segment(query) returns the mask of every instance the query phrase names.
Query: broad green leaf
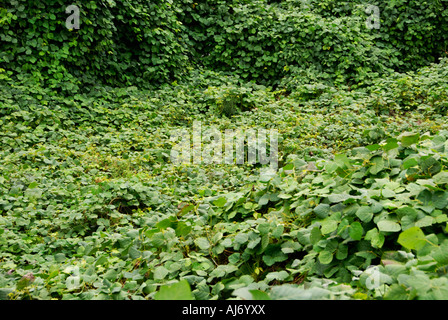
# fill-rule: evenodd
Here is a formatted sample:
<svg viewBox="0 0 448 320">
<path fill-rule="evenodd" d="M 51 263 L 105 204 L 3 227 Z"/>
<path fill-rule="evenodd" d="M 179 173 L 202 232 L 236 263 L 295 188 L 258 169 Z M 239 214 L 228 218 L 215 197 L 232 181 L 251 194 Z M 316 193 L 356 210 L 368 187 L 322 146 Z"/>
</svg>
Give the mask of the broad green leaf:
<svg viewBox="0 0 448 320">
<path fill-rule="evenodd" d="M 426 243 L 426 239 L 424 234 L 422 230 L 418 227 L 415 226 L 408 229 L 400 233 L 398 240 L 397 240 L 399 244 L 408 249 L 414 249 L 418 250 L 423 247 Z"/>
<path fill-rule="evenodd" d="M 317 243 L 322 237 L 322 235 L 320 229 L 318 227 L 314 227 L 311 231 L 310 234 L 310 241 L 313 245 Z"/>
<path fill-rule="evenodd" d="M 344 154 L 336 154 L 334 158 L 335 163 L 341 168 L 350 168 L 351 166 L 349 158 Z"/>
<path fill-rule="evenodd" d="M 195 244 L 202 250 L 208 250 L 210 248 L 210 244 L 207 238 L 203 237 L 202 237 L 195 239 Z"/>
<path fill-rule="evenodd" d="M 72 290 L 77 289 L 80 285 L 81 281 L 80 276 L 68 276 L 66 280 L 66 284 L 67 290 Z"/>
<path fill-rule="evenodd" d="M 156 225 L 156 227 L 162 230 L 164 230 L 168 228 L 173 226 L 173 221 L 172 217 L 159 221 Z"/>
<path fill-rule="evenodd" d="M 334 162 L 333 162 L 330 161 L 325 164 L 325 170 L 329 173 L 331 173 L 337 170 L 338 168 L 338 164 Z"/>
<path fill-rule="evenodd" d="M 108 262 L 108 258 L 107 255 L 104 255 L 100 256 L 97 260 L 96 259 L 95 266 L 100 266 L 105 264 Z"/>
<path fill-rule="evenodd" d="M 272 232 L 272 236 L 275 238 L 279 239 L 283 234 L 284 230 L 284 226 L 282 225 L 278 225 Z"/>
<path fill-rule="evenodd" d="M 370 168 L 370 172 L 375 175 L 384 169 L 384 161 L 382 157 L 381 156 L 377 156 L 371 159 L 372 166 Z"/>
<path fill-rule="evenodd" d="M 258 290 L 249 290 L 249 291 L 252 295 L 253 300 L 271 300 L 268 294 L 262 291 Z"/>
<path fill-rule="evenodd" d="M 439 247 L 431 252 L 431 256 L 437 261 L 438 265 L 443 266 L 444 266 L 448 265 L 448 242 L 446 241 L 444 241 Z"/>
<path fill-rule="evenodd" d="M 392 190 L 386 188 L 381 190 L 381 193 L 384 198 L 394 198 L 396 195 L 396 193 Z"/>
<path fill-rule="evenodd" d="M 421 136 L 417 133 L 404 133 L 401 137 L 401 142 L 403 147 L 407 147 L 418 142 L 420 137 Z"/>
<path fill-rule="evenodd" d="M 268 193 L 264 193 L 262 197 L 261 196 L 258 202 L 259 205 L 262 206 L 267 204 L 270 200 L 270 194 Z"/>
<path fill-rule="evenodd" d="M 369 145 L 365 147 L 370 151 L 375 151 L 379 149 L 380 148 L 382 147 L 378 144 L 372 144 L 374 145 Z"/>
<path fill-rule="evenodd" d="M 190 286 L 187 280 L 182 280 L 174 284 L 162 286 L 159 291 L 155 294 L 154 299 L 157 300 L 194 300 L 193 296 L 191 292 Z"/>
<path fill-rule="evenodd" d="M 65 254 L 63 253 L 58 253 L 54 255 L 54 258 L 56 262 L 60 263 L 65 262 L 66 258 Z"/>
<path fill-rule="evenodd" d="M 240 253 L 234 253 L 232 254 L 228 257 L 228 259 L 229 263 L 234 264 L 238 263 L 239 260 L 241 255 Z"/>
<path fill-rule="evenodd" d="M 318 258 L 320 262 L 320 263 L 325 264 L 330 264 L 333 259 L 333 253 L 329 251 L 325 250 L 324 250 L 319 253 Z"/>
<path fill-rule="evenodd" d="M 323 219 L 327 217 L 330 210 L 330 206 L 327 204 L 322 204 L 322 203 L 320 204 L 314 208 L 314 212 L 318 218 Z"/>
<path fill-rule="evenodd" d="M 224 207 L 227 202 L 227 199 L 225 197 L 221 197 L 213 201 L 213 204 L 218 207 Z"/>
<path fill-rule="evenodd" d="M 379 230 L 385 232 L 397 232 L 401 230 L 401 227 L 397 222 L 389 220 L 382 220 L 377 223 L 377 225 Z"/>
<path fill-rule="evenodd" d="M 349 228 L 349 234 L 352 239 L 357 241 L 361 240 L 363 233 L 364 230 L 363 229 L 362 224 L 357 221 L 356 221 L 352 223 Z"/>
<path fill-rule="evenodd" d="M 0 288 L 0 301 L 5 300 L 9 300 L 9 296 L 8 295 L 14 291 L 13 289 L 9 288 Z"/>
<path fill-rule="evenodd" d="M 434 205 L 437 209 L 443 209 L 447 207 L 448 203 L 448 192 L 440 191 L 435 191 L 432 197 L 432 201 Z"/>
<path fill-rule="evenodd" d="M 176 236 L 180 237 L 184 237 L 191 233 L 192 227 L 187 225 L 185 222 L 181 221 L 182 222 L 179 222 L 175 230 L 176 234 Z"/>
<path fill-rule="evenodd" d="M 438 223 L 447 222 L 448 220 L 448 216 L 445 214 L 441 214 L 435 217 L 435 222 Z"/>
<path fill-rule="evenodd" d="M 341 243 L 340 243 L 336 252 L 336 259 L 341 260 L 343 260 L 347 258 L 348 252 L 348 246 Z"/>
<path fill-rule="evenodd" d="M 240 245 L 248 243 L 249 237 L 247 233 L 239 233 L 235 236 L 234 241 L 234 243 L 240 244 Z"/>
<path fill-rule="evenodd" d="M 439 184 L 447 184 L 448 182 L 448 172 L 446 171 L 442 171 L 433 176 L 433 179 L 434 183 Z"/>
<path fill-rule="evenodd" d="M 287 271 L 281 270 L 282 271 L 275 272 L 271 272 L 266 275 L 266 277 L 265 281 L 268 283 L 274 280 L 282 281 L 288 278 L 289 275 Z"/>
<path fill-rule="evenodd" d="M 400 284 L 412 289 L 415 290 L 418 295 L 422 295 L 431 288 L 431 282 L 428 275 L 425 274 L 421 271 L 415 271 L 417 272 L 413 272 L 409 275 L 405 274 L 402 274 L 397 277 Z"/>
<path fill-rule="evenodd" d="M 431 216 L 425 216 L 422 218 L 415 222 L 415 226 L 422 228 L 423 227 L 431 226 L 434 222 L 434 218 Z"/>
<path fill-rule="evenodd" d="M 34 181 L 33 182 L 29 184 L 28 189 L 32 189 L 37 187 L 38 186 L 38 182 Z"/>
<path fill-rule="evenodd" d="M 388 140 L 387 138 L 386 144 L 381 148 L 386 151 L 397 148 L 399 147 L 398 142 L 398 140 L 394 138 L 389 138 Z"/>
<path fill-rule="evenodd" d="M 409 293 L 406 287 L 398 284 L 392 284 L 388 290 L 387 291 L 384 297 L 385 300 L 408 300 Z"/>
<path fill-rule="evenodd" d="M 270 229 L 270 224 L 268 223 L 260 223 L 257 228 L 260 233 L 260 234 L 264 235 L 262 234 L 268 234 Z"/>
<path fill-rule="evenodd" d="M 215 268 L 209 275 L 211 276 L 209 277 L 216 277 L 221 278 L 228 274 L 229 274 L 239 269 L 235 266 L 230 264 L 225 264 L 227 265 L 220 265 Z"/>
<path fill-rule="evenodd" d="M 383 246 L 385 239 L 384 235 L 383 234 L 379 232 L 377 228 L 373 228 L 366 233 L 365 238 L 366 240 L 370 240 L 371 242 L 372 247 L 376 248 L 380 248 Z"/>
<path fill-rule="evenodd" d="M 402 164 L 403 169 L 406 169 L 417 166 L 418 164 L 418 162 L 416 158 L 410 158 L 405 160 L 404 160 Z"/>
<path fill-rule="evenodd" d="M 283 284 L 285 285 L 273 286 L 270 292 L 270 296 L 272 300 L 320 300 L 325 298 L 329 295 L 329 291 L 322 288 L 316 287 L 306 289 L 289 284 Z"/>
<path fill-rule="evenodd" d="M 324 220 L 320 221 L 321 227 L 321 233 L 324 235 L 328 234 L 336 230 L 338 226 L 338 221 L 331 219 L 327 218 Z"/>
<path fill-rule="evenodd" d="M 366 223 L 370 221 L 373 217 L 373 212 L 371 207 L 369 206 L 362 206 L 357 210 L 356 215 L 362 222 Z"/>
<path fill-rule="evenodd" d="M 159 280 L 161 280 L 165 278 L 169 273 L 169 271 L 163 266 L 159 266 L 154 269 L 154 279 Z"/>
<path fill-rule="evenodd" d="M 439 172 L 440 172 L 441 168 L 442 168 L 440 162 L 435 159 L 434 157 L 430 156 L 421 161 L 420 167 L 422 171 L 426 174 L 433 175 Z"/>
<path fill-rule="evenodd" d="M 332 194 L 328 196 L 328 200 L 332 203 L 337 203 L 342 202 L 350 198 L 350 195 L 346 194 Z"/>
<path fill-rule="evenodd" d="M 270 245 L 265 252 L 265 253 L 262 258 L 263 262 L 267 264 L 265 265 L 271 266 L 278 262 L 282 262 L 288 259 L 288 255 L 284 254 L 281 250 L 281 247 L 277 245 Z"/>
</svg>

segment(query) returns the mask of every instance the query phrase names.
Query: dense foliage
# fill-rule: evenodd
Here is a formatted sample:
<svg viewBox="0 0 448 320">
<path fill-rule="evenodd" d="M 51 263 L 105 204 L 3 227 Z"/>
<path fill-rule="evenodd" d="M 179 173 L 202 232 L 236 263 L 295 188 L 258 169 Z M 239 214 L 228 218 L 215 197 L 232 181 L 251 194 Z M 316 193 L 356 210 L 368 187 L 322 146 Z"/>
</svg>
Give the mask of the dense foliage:
<svg viewBox="0 0 448 320">
<path fill-rule="evenodd" d="M 0 7 L 2 51 L 0 55 L 0 66 L 19 80 L 73 92 L 85 85 L 103 84 L 116 86 L 137 85 L 144 86 L 145 83 L 162 83 L 178 76 L 186 66 L 188 60 L 186 44 L 182 37 L 180 24 L 169 1 L 164 0 L 150 1 L 92 1 L 76 3 L 80 11 L 80 29 L 66 29 L 66 19 L 71 15 L 64 10 L 69 5 L 64 1 L 40 1 L 12 0 Z"/>
<path fill-rule="evenodd" d="M 68 15 L 65 11 L 66 4 L 62 1 L 33 1 L 16 0 L 3 4 L 0 10 L 2 50 L 0 57 L 0 67 L 6 70 L 7 75 L 19 80 L 74 92 L 86 84 L 103 84 L 117 86 L 137 85 L 143 87 L 182 78 L 188 68 L 200 65 L 216 71 L 227 71 L 246 80 L 254 80 L 261 84 L 278 86 L 287 82 L 294 85 L 316 81 L 341 85 L 361 85 L 378 76 L 393 71 L 405 71 L 437 61 L 446 51 L 446 42 L 448 9 L 446 0 L 423 2 L 414 0 L 384 1 L 378 4 L 380 12 L 380 29 L 368 29 L 365 23 L 370 14 L 364 1 L 337 1 L 291 0 L 274 2 L 266 0 L 249 1 L 245 0 L 224 1 L 216 0 L 196 3 L 192 0 L 122 1 L 91 1 L 79 3 L 81 26 L 79 30 L 66 28 L 65 21 Z"/>
<path fill-rule="evenodd" d="M 436 299 L 448 299 L 448 226 L 448 108 L 447 9 L 445 0 L 429 2 L 406 0 L 380 2 L 381 29 L 367 29 L 365 5 L 362 1 L 227 1 L 215 0 L 199 3 L 190 0 L 132 1 L 93 1 L 80 3 L 81 29 L 67 30 L 65 4 L 61 1 L 31 1 L 13 0 L 0 7 L 0 299 Z M 170 137 L 175 129 L 191 130 L 195 120 L 205 129 L 278 129 L 279 171 L 267 173 L 262 165 L 175 165 L 169 161 L 174 142 Z"/>
</svg>

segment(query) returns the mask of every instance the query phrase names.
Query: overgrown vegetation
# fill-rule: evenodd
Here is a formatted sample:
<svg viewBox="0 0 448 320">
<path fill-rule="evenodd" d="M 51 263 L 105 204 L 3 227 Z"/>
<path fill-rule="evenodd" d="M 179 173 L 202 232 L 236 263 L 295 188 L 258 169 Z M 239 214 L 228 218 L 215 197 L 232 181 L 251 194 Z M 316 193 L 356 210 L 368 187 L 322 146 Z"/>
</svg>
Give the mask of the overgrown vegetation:
<svg viewBox="0 0 448 320">
<path fill-rule="evenodd" d="M 65 26 L 67 4 L 62 1 L 14 1 L 0 5 L 0 173 L 0 299 L 236 299 L 447 299 L 448 145 L 448 82 L 446 2 L 394 1 L 380 2 L 381 28 L 367 29 L 365 3 L 358 1 L 208 1 L 202 4 L 191 1 L 90 1 L 76 4 L 81 8 L 81 29 L 69 31 Z M 175 165 L 169 161 L 174 142 L 170 137 L 175 129 L 191 129 L 195 120 L 205 129 L 276 129 L 279 133 L 279 171 L 265 175 L 261 165 Z"/>
</svg>

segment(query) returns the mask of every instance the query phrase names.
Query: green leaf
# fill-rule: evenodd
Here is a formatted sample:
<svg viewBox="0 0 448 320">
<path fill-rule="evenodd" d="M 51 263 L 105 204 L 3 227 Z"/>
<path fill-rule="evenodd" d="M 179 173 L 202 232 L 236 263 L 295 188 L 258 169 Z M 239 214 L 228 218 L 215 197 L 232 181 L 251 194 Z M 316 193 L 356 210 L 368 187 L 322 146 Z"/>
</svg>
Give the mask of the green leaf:
<svg viewBox="0 0 448 320">
<path fill-rule="evenodd" d="M 391 286 L 384 296 L 385 300 L 408 300 L 408 296 L 409 294 L 407 288 L 401 285 L 397 284 L 392 284 Z"/>
<path fill-rule="evenodd" d="M 271 300 L 268 294 L 262 291 L 258 290 L 249 290 L 249 291 L 252 295 L 253 300 Z"/>
<path fill-rule="evenodd" d="M 373 228 L 367 232 L 365 236 L 365 240 L 370 240 L 371 242 L 372 247 L 376 248 L 380 248 L 383 246 L 385 239 L 385 238 L 383 234 L 379 232 L 377 228 Z"/>
<path fill-rule="evenodd" d="M 377 225 L 378 229 L 383 232 L 397 232 L 401 230 L 401 227 L 397 222 L 385 219 L 378 222 Z"/>
<path fill-rule="evenodd" d="M 397 279 L 400 284 L 406 286 L 406 287 L 410 287 L 417 292 L 418 295 L 422 295 L 426 293 L 431 287 L 431 282 L 428 275 L 425 274 L 421 271 L 415 271 L 410 274 L 411 275 L 404 274 L 400 274 Z"/>
<path fill-rule="evenodd" d="M 68 276 L 66 280 L 66 284 L 67 290 L 72 290 L 77 289 L 80 285 L 80 276 Z"/>
<path fill-rule="evenodd" d="M 356 211 L 356 215 L 362 222 L 366 223 L 370 221 L 373 217 L 373 211 L 371 207 L 369 206 L 362 206 Z"/>
<path fill-rule="evenodd" d="M 193 296 L 191 292 L 190 286 L 187 280 L 182 280 L 174 284 L 162 286 L 159 291 L 155 294 L 154 299 L 157 300 L 194 300 Z"/>
<path fill-rule="evenodd" d="M 234 243 L 241 244 L 239 245 L 246 244 L 248 242 L 249 238 L 247 233 L 239 233 L 235 236 L 234 241 Z"/>
<path fill-rule="evenodd" d="M 157 280 L 161 280 L 165 278 L 169 273 L 169 271 L 163 266 L 159 266 L 154 269 L 154 279 Z"/>
<path fill-rule="evenodd" d="M 399 147 L 398 142 L 398 140 L 394 138 L 390 138 L 386 140 L 386 145 L 382 147 L 384 149 L 382 150 L 388 151 L 392 149 L 398 148 Z"/>
<path fill-rule="evenodd" d="M 352 239 L 357 241 L 361 240 L 362 236 L 364 231 L 362 226 L 360 222 L 356 221 L 351 224 L 349 228 L 349 234 Z"/>
<path fill-rule="evenodd" d="M 7 288 L 0 288 L 0 301 L 5 300 L 9 300 L 9 299 L 8 295 L 14 291 L 13 289 Z"/>
<path fill-rule="evenodd" d="M 422 248 L 426 243 L 426 239 L 424 234 L 422 230 L 418 227 L 414 226 L 400 233 L 398 240 L 397 240 L 399 244 L 408 249 L 414 249 L 418 250 Z"/>
<path fill-rule="evenodd" d="M 324 250 L 320 252 L 318 258 L 320 262 L 320 263 L 325 264 L 330 264 L 333 259 L 333 253 L 329 251 L 325 250 Z"/>
<path fill-rule="evenodd" d="M 448 203 L 448 192 L 440 191 L 435 191 L 432 197 L 432 201 L 434 205 L 437 209 L 443 209 L 447 207 Z"/>
<path fill-rule="evenodd" d="M 439 184 L 447 184 L 448 182 L 448 172 L 444 171 L 438 173 L 432 177 L 434 182 L 434 183 Z"/>
<path fill-rule="evenodd" d="M 342 202 L 350 198 L 350 195 L 346 194 L 332 194 L 328 196 L 328 200 L 332 203 L 337 203 Z"/>
<path fill-rule="evenodd" d="M 431 252 L 431 256 L 437 261 L 438 265 L 443 266 L 444 266 L 448 265 L 448 241 L 444 241 L 439 247 Z"/>
<path fill-rule="evenodd" d="M 338 167 L 337 163 L 334 162 L 330 162 L 330 161 L 325 164 L 325 170 L 329 173 L 331 173 L 337 170 L 338 168 Z"/>
<path fill-rule="evenodd" d="M 171 217 L 160 221 L 156 224 L 156 227 L 162 230 L 164 230 L 168 228 L 173 226 L 173 218 L 176 219 L 173 217 Z"/>
<path fill-rule="evenodd" d="M 311 231 L 310 234 L 310 241 L 313 245 L 317 243 L 322 237 L 322 235 L 320 229 L 318 227 L 314 227 Z"/>
<path fill-rule="evenodd" d="M 380 148 L 382 147 L 378 144 L 372 144 L 374 145 L 369 145 L 365 147 L 370 151 L 375 151 L 379 149 Z"/>
<path fill-rule="evenodd" d="M 195 239 L 195 244 L 202 250 L 208 250 L 210 248 L 210 244 L 207 238 L 203 237 L 202 237 Z"/>
<path fill-rule="evenodd" d="M 441 168 L 442 168 L 440 162 L 435 159 L 435 158 L 431 156 L 421 161 L 420 167 L 421 169 L 425 174 L 434 175 L 439 172 L 440 172 Z"/>
<path fill-rule="evenodd" d="M 348 246 L 341 243 L 340 243 L 336 252 L 336 259 L 341 260 L 345 260 L 347 258 L 348 254 Z"/>
<path fill-rule="evenodd" d="M 268 234 L 270 229 L 270 224 L 268 223 L 260 223 L 257 228 L 260 233 L 260 234 L 265 235 L 263 234 Z"/>
<path fill-rule="evenodd" d="M 54 258 L 56 262 L 61 263 L 65 262 L 66 258 L 65 254 L 63 253 L 58 253 L 54 255 Z"/>
<path fill-rule="evenodd" d="M 184 237 L 191 233 L 192 227 L 187 225 L 185 222 L 181 221 L 182 222 L 179 222 L 175 230 L 176 236 L 180 237 Z"/>
<path fill-rule="evenodd" d="M 108 258 L 107 255 L 103 255 L 101 256 L 97 259 L 95 263 L 95 267 L 98 266 L 100 266 L 105 264 L 108 262 Z"/>
<path fill-rule="evenodd" d="M 266 276 L 266 282 L 268 283 L 274 280 L 282 281 L 288 278 L 289 275 L 287 271 L 281 270 L 283 271 L 273 272 L 269 272 Z"/>
<path fill-rule="evenodd" d="M 28 189 L 32 189 L 37 187 L 38 185 L 39 184 L 35 181 L 33 181 L 33 182 L 29 184 Z"/>
<path fill-rule="evenodd" d="M 272 232 L 272 236 L 277 239 L 279 239 L 283 234 L 284 230 L 284 226 L 282 225 L 278 225 Z"/>
<path fill-rule="evenodd" d="M 334 158 L 335 163 L 341 168 L 350 168 L 351 166 L 349 158 L 344 154 L 336 154 Z"/>
<path fill-rule="evenodd" d="M 409 159 L 404 160 L 402 164 L 403 169 L 406 169 L 417 166 L 418 164 L 418 163 L 417 159 L 413 158 L 409 158 Z"/>
<path fill-rule="evenodd" d="M 327 219 L 320 221 L 321 227 L 321 233 L 324 235 L 328 234 L 336 230 L 339 222 L 335 220 L 327 218 Z"/>
<path fill-rule="evenodd" d="M 401 142 L 403 147 L 407 147 L 418 142 L 420 137 L 421 136 L 417 133 L 404 133 L 401 137 Z"/>
<path fill-rule="evenodd" d="M 327 204 L 320 204 L 314 208 L 314 212 L 318 218 L 323 219 L 327 217 L 330 210 L 330 206 Z"/>
<path fill-rule="evenodd" d="M 374 174 L 375 175 L 384 169 L 384 161 L 382 157 L 381 156 L 377 156 L 371 159 L 372 165 L 370 168 L 370 173 Z"/>
<path fill-rule="evenodd" d="M 288 259 L 288 256 L 281 251 L 281 247 L 278 245 L 268 245 L 270 246 L 266 249 L 265 253 L 262 258 L 263 262 L 267 265 L 270 266 L 274 265 L 277 262 L 282 262 Z"/>
<path fill-rule="evenodd" d="M 227 199 L 225 197 L 221 197 L 213 201 L 213 204 L 218 207 L 224 207 L 227 202 Z"/>
<path fill-rule="evenodd" d="M 270 194 L 268 193 L 264 193 L 262 197 L 261 196 L 258 202 L 259 205 L 261 206 L 265 205 L 269 202 L 270 198 Z"/>
</svg>

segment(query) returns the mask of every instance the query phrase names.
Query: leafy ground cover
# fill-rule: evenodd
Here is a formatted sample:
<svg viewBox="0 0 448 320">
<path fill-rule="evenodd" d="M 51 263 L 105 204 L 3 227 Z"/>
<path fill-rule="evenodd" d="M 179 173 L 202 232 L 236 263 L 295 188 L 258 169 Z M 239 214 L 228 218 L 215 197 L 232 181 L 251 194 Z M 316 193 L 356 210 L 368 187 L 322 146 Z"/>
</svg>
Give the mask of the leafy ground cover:
<svg viewBox="0 0 448 320">
<path fill-rule="evenodd" d="M 21 86 L 2 86 L 2 130 L 1 135 L 1 273 L 0 280 L 2 297 L 21 299 L 138 299 L 157 298 L 160 286 L 187 280 L 192 290 L 186 294 L 197 299 L 219 299 L 260 297 L 301 299 L 314 298 L 439 298 L 447 296 L 445 249 L 447 161 L 446 84 L 443 80 L 448 67 L 445 59 L 440 64 L 382 80 L 370 88 L 352 91 L 308 87 L 289 95 L 251 84 L 241 84 L 231 78 L 207 87 L 199 84 L 212 81 L 214 74 L 194 75 L 199 83 L 169 85 L 156 91 L 114 89 L 66 98 L 43 88 L 33 91 Z M 236 128 L 273 127 L 278 128 L 280 169 L 274 176 L 261 176 L 257 166 L 243 165 L 198 166 L 192 165 L 173 166 L 168 159 L 173 143 L 169 138 L 173 127 L 191 128 L 192 122 L 199 119 L 205 126 L 216 126 L 221 129 Z M 231 117 L 222 112 L 220 98 L 227 95 L 236 100 Z M 235 99 L 239 92 L 244 98 Z"/>
<path fill-rule="evenodd" d="M 0 5 L 0 244 L 0 299 L 223 299 L 448 299 L 448 228 L 448 121 L 448 60 L 446 56 L 446 0 L 427 2 L 400 0 L 380 3 L 381 29 L 366 29 L 366 5 L 360 1 L 228 1 L 214 0 L 198 4 L 189 0 L 161 1 L 90 1 L 79 4 L 82 14 L 80 30 L 66 29 L 61 11 L 62 1 L 14 1 Z M 261 164 L 224 165 L 173 164 L 169 157 L 176 142 L 171 135 L 178 129 L 191 131 L 195 122 L 200 122 L 203 130 L 274 129 L 279 132 L 278 149 L 279 170 L 267 174 Z"/>
</svg>

